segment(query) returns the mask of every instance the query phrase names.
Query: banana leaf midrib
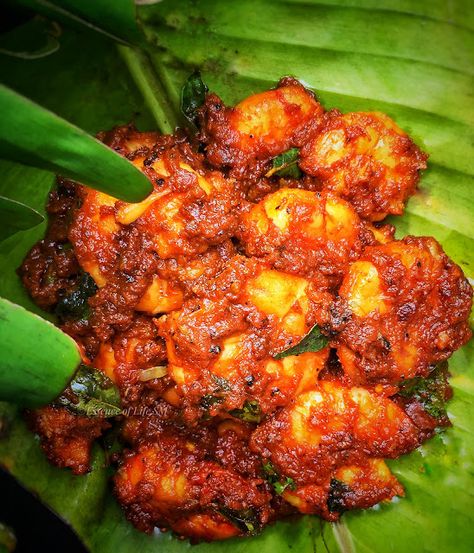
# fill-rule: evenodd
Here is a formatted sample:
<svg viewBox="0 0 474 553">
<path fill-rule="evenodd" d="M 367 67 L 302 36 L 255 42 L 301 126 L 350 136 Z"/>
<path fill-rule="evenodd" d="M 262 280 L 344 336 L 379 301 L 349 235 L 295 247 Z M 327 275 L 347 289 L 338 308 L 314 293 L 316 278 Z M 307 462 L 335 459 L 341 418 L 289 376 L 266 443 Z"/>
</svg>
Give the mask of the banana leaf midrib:
<svg viewBox="0 0 474 553">
<path fill-rule="evenodd" d="M 165 89 L 158 76 L 153 69 L 146 52 L 141 51 L 122 46 L 118 46 L 117 48 L 134 80 L 137 87 L 143 95 L 146 102 L 159 130 L 164 134 L 171 133 L 183 122 L 177 109 L 171 102 L 167 100 Z"/>
</svg>

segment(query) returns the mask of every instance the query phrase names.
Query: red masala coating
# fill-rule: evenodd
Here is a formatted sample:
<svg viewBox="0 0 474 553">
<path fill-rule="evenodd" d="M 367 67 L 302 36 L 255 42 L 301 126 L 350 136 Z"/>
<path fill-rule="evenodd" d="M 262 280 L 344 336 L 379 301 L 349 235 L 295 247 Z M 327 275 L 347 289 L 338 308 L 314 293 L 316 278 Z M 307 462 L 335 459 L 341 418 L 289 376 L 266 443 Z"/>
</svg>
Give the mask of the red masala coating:
<svg viewBox="0 0 474 553">
<path fill-rule="evenodd" d="M 135 388 L 140 387 L 140 375 L 142 370 L 148 368 L 166 364 L 166 353 L 164 340 L 158 333 L 156 326 L 151 318 L 137 315 L 125 331 L 116 333 L 112 339 L 101 343 L 97 355 L 94 360 L 94 366 L 104 371 L 110 379 L 118 385 L 127 397 L 131 394 L 137 396 Z"/>
<path fill-rule="evenodd" d="M 216 167 L 229 167 L 233 176 L 245 179 L 249 173 L 259 175 L 270 159 L 295 146 L 299 146 L 301 141 L 300 134 L 304 132 L 305 127 L 321 117 L 323 109 L 311 92 L 306 89 L 295 79 L 287 78 L 281 80 L 275 89 L 251 96 L 232 108 L 225 107 L 219 97 L 214 94 L 208 95 L 205 103 L 201 110 L 202 125 L 200 139 L 206 146 L 206 159 Z"/>
<path fill-rule="evenodd" d="M 426 376 L 432 366 L 446 359 L 457 349 L 469 340 L 471 333 L 467 322 L 472 304 L 472 289 L 459 268 L 446 255 L 435 239 L 427 237 L 408 237 L 402 240 L 367 248 L 361 257 L 349 269 L 339 291 L 339 296 L 332 308 L 332 326 L 338 332 L 333 345 L 338 348 L 338 354 L 347 376 L 351 382 L 358 383 L 386 381 L 396 383 L 402 380 L 420 375 Z"/>
<path fill-rule="evenodd" d="M 44 309 L 48 310 L 57 303 L 61 294 L 73 286 L 80 269 L 75 253 L 71 248 L 65 247 L 70 220 L 71 212 L 78 204 L 76 193 L 76 185 L 63 179 L 58 179 L 56 190 L 51 192 L 47 208 L 49 219 L 48 229 L 45 238 L 34 245 L 18 271 L 24 285 L 37 305 Z"/>
<path fill-rule="evenodd" d="M 350 261 L 357 259 L 365 246 L 376 242 L 368 226 L 362 222 L 352 208 L 350 204 L 330 194 L 320 193 L 297 189 L 282 188 L 276 192 L 268 195 L 243 215 L 239 236 L 245 248 L 247 255 L 262 258 L 272 264 L 274 268 L 301 275 L 323 274 L 336 279 L 343 275 Z"/>
<path fill-rule="evenodd" d="M 381 220 L 389 214 L 401 215 L 403 211 L 405 200 L 414 193 L 419 177 L 419 171 L 426 168 L 427 157 L 399 127 L 387 115 L 380 113 L 356 113 L 342 114 L 336 110 L 327 114 L 316 134 L 302 147 L 300 166 L 302 170 L 320 180 L 324 189 L 332 191 L 352 203 L 361 217 L 375 221 Z"/>
<path fill-rule="evenodd" d="M 157 526 L 198 541 L 252 534 L 269 522 L 296 512 L 315 514 L 334 521 L 347 509 L 366 508 L 404 493 L 402 487 L 383 461 L 411 451 L 449 421 L 442 405 L 451 395 L 446 369 L 432 369 L 470 338 L 467 322 L 473 293 L 462 272 L 444 253 L 435 239 L 410 237 L 395 242 L 393 226 L 370 223 L 390 213 L 401 213 L 406 199 L 413 193 L 426 157 L 385 114 L 325 113 L 315 97 L 294 79 L 284 78 L 276 89 L 257 94 L 230 109 L 211 93 L 199 113 L 199 135 L 140 133 L 128 125 L 100 135 L 101 139 L 143 171 L 153 184 L 153 193 L 139 204 L 129 204 L 60 178 L 49 200 L 50 221 L 46 238 L 34 246 L 18 272 L 37 305 L 60 313 L 60 326 L 78 342 L 86 362 L 102 370 L 118 385 L 124 414 L 113 421 L 127 450 L 112 457 L 120 463 L 114 482 L 116 496 L 133 524 L 147 533 Z M 88 470 L 90 445 L 109 425 L 101 419 L 88 419 L 51 406 L 29 415 L 51 462 L 79 473 Z M 329 341 L 318 351 L 274 357 L 300 342 L 316 324 Z M 302 176 L 282 176 L 272 169 L 274 157 L 296 147 Z M 86 283 L 88 287 L 80 313 L 64 312 L 64 300 Z M 420 382 L 405 380 L 420 375 Z"/>
<path fill-rule="evenodd" d="M 288 402 L 295 393 L 316 380 L 318 372 L 323 368 L 327 354 L 307 353 L 304 361 L 293 357 L 277 362 L 271 356 L 299 341 L 316 323 L 323 324 L 327 318 L 327 308 L 333 297 L 316 282 L 270 269 L 252 259 L 236 256 L 210 285 L 206 296 L 190 300 L 177 310 L 160 319 L 159 325 L 160 333 L 166 338 L 168 357 L 168 373 L 175 383 L 184 405 L 191 410 L 189 417 L 196 417 L 193 409 L 210 409 L 210 414 L 243 407 L 246 400 L 257 400 L 264 413 Z"/>
<path fill-rule="evenodd" d="M 75 415 L 63 408 L 47 407 L 31 412 L 28 415 L 30 425 L 33 431 L 40 434 L 42 448 L 50 462 L 60 467 L 69 467 L 73 473 L 78 475 L 86 473 L 90 468 L 90 459 L 92 443 L 111 425 L 102 418 L 91 418 Z"/>
<path fill-rule="evenodd" d="M 238 528 L 232 522 L 231 514 L 251 511 L 256 529 L 266 523 L 270 515 L 269 502 L 270 496 L 261 478 L 244 478 L 234 471 L 207 459 L 209 455 L 203 441 L 197 443 L 192 436 L 175 434 L 163 433 L 150 444 L 140 445 L 137 451 L 127 454 L 115 478 L 115 491 L 128 516 L 140 529 L 150 532 L 155 525 L 170 527 L 179 533 L 192 533 L 195 538 L 208 539 L 224 539 L 240 533 Z"/>
<path fill-rule="evenodd" d="M 254 431 L 251 442 L 252 449 L 269 460 L 280 474 L 293 479 L 296 484 L 296 494 L 289 490 L 283 494 L 284 498 L 304 513 L 317 513 L 334 520 L 338 518 L 339 511 L 331 512 L 330 504 L 331 482 L 334 478 L 348 484 L 340 499 L 344 509 L 366 507 L 377 503 L 381 497 L 389 497 L 401 489 L 380 458 L 385 457 L 396 457 L 417 447 L 422 434 L 400 407 L 386 397 L 370 392 L 363 388 L 346 388 L 335 382 L 320 381 L 317 387 L 298 396 L 293 403 L 270 417 Z M 352 479 L 341 477 L 344 473 L 365 471 L 364 477 L 354 485 Z M 371 494 L 365 494 L 360 489 L 364 484 Z M 372 480 L 384 485 L 371 486 Z"/>
<path fill-rule="evenodd" d="M 335 468 L 357 459 L 363 453 L 370 457 L 395 457 L 414 448 L 419 442 L 418 430 L 405 412 L 390 399 L 360 387 L 347 388 L 335 382 L 320 381 L 314 389 L 298 396 L 294 402 L 268 419 L 256 429 L 252 437 L 252 448 L 269 458 L 282 474 L 293 477 L 297 484 L 319 483 L 329 476 Z"/>
</svg>

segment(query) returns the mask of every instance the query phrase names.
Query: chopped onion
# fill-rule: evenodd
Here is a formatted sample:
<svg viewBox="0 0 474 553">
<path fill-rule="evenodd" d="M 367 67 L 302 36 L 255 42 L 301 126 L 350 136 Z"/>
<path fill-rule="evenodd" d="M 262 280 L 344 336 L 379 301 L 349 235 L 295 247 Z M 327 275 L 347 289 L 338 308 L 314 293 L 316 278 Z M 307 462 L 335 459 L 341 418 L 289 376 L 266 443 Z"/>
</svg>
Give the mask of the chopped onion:
<svg viewBox="0 0 474 553">
<path fill-rule="evenodd" d="M 140 373 L 139 380 L 143 382 L 162 377 L 167 375 L 167 366 L 158 366 L 142 370 Z"/>
</svg>

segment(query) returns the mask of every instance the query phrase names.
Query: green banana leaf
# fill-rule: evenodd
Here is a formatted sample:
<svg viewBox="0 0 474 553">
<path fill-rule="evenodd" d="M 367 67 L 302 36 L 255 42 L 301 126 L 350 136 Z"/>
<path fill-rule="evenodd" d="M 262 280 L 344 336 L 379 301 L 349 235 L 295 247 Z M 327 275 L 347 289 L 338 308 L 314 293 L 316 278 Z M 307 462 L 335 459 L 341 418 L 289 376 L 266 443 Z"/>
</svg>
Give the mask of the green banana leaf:
<svg viewBox="0 0 474 553">
<path fill-rule="evenodd" d="M 37 211 L 17 201 L 0 196 L 0 212 L 1 216 L 0 221 L 0 241 L 14 234 L 20 230 L 25 230 L 33 227 L 41 223 L 45 218 Z"/>
<path fill-rule="evenodd" d="M 77 28 L 85 27 L 89 29 L 103 34 L 108 37 L 121 42 L 133 44 L 141 43 L 143 38 L 136 21 L 135 15 L 135 1 L 129 0 L 81 0 L 6 0 L 12 6 L 20 6 L 31 10 Z"/>
<path fill-rule="evenodd" d="M 126 201 L 135 202 L 143 200 L 152 190 L 150 182 L 135 166 L 99 141 L 82 130 L 0 83 L 0 106 L 2 113 L 0 121 L 0 157 L 52 171 L 81 182 Z"/>
<path fill-rule="evenodd" d="M 2 354 L 0 361 L 0 399 L 15 402 L 24 407 L 38 407 L 51 402 L 64 390 L 79 366 L 81 359 L 78 347 L 74 340 L 51 323 L 4 298 L 0 298 L 0 347 Z"/>
<path fill-rule="evenodd" d="M 59 48 L 58 34 L 59 28 L 52 22 L 38 16 L 32 18 L 22 25 L 14 29 L 13 32 L 6 32 L 0 35 L 0 54 L 7 55 L 26 60 L 40 58 L 49 55 L 54 52 Z"/>
<path fill-rule="evenodd" d="M 400 235 L 408 233 L 434 235 L 470 278 L 474 277 L 474 219 L 470 193 L 474 185 L 474 107 L 472 98 L 474 66 L 474 11 L 469 1 L 419 0 L 242 0 L 238 2 L 166 0 L 138 8 L 149 45 L 148 54 L 112 45 L 100 38 L 66 30 L 58 52 L 37 60 L 0 59 L 0 65 L 6 84 L 90 132 L 135 119 L 142 129 L 157 126 L 167 132 L 182 120 L 178 111 L 181 84 L 193 69 L 200 68 L 207 85 L 230 103 L 273 85 L 281 75 L 293 74 L 315 90 L 326 107 L 337 107 L 344 111 L 381 110 L 393 117 L 430 155 L 429 168 L 423 176 L 419 193 L 411 199 L 404 217 L 392 219 Z M 469 425 L 474 418 L 474 349 L 470 344 L 455 354 L 450 363 L 454 396 L 448 407 L 453 426 L 410 455 L 389 463 L 405 487 L 406 497 L 363 512 L 346 513 L 338 525 L 323 524 L 313 516 L 277 523 L 257 537 L 193 546 L 192 551 L 215 553 L 351 552 L 362 553 L 469 553 L 474 545 L 474 437 Z M 16 408 L 4 404 L 1 411 L 11 426 L 8 439 L 0 440 L 0 462 L 72 525 L 91 551 L 100 553 L 129 551 L 183 553 L 192 547 L 167 533 L 141 534 L 125 521 L 110 492 L 103 451 L 97 446 L 93 471 L 83 478 L 49 466 L 33 437 L 28 432 Z M 14 272 L 29 247 L 42 235 L 42 227 L 17 234 L 0 245 L 0 294 L 34 310 Z M 18 200 L 42 211 L 52 180 L 50 174 L 9 163 L 0 163 L 0 195 L 10 189 Z"/>
</svg>

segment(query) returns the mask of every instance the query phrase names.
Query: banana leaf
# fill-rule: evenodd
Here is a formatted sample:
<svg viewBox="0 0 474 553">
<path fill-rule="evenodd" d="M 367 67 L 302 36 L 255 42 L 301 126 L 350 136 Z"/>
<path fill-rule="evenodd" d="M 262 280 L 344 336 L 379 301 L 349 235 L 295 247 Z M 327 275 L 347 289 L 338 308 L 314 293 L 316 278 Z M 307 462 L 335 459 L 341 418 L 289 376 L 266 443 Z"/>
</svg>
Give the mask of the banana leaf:
<svg viewBox="0 0 474 553">
<path fill-rule="evenodd" d="M 58 27 L 52 22 L 38 16 L 32 18 L 22 25 L 14 29 L 13 33 L 7 32 L 0 35 L 0 54 L 12 56 L 21 59 L 37 59 L 49 55 L 54 52 L 59 48 L 58 33 Z"/>
<path fill-rule="evenodd" d="M 79 349 L 73 339 L 49 322 L 19 306 L 0 297 L 0 346 L 2 354 L 0 361 L 0 396 L 2 400 L 14 401 L 25 407 L 38 407 L 51 402 L 64 390 L 76 371 L 81 360 Z"/>
<path fill-rule="evenodd" d="M 281 75 L 293 74 L 315 90 L 326 107 L 337 107 L 344 111 L 381 110 L 393 117 L 430 155 L 429 167 L 422 179 L 419 193 L 410 200 L 405 215 L 392 220 L 400 236 L 407 233 L 434 235 L 470 278 L 474 277 L 474 221 L 471 194 L 474 184 L 474 107 L 472 98 L 474 66 L 474 12 L 469 1 L 371 0 L 241 0 L 237 2 L 167 0 L 138 8 L 149 45 L 147 53 L 120 47 L 120 52 L 100 38 L 66 30 L 59 50 L 45 58 L 20 63 L 17 59 L 0 60 L 1 69 L 8 85 L 91 133 L 135 118 L 141 128 L 158 127 L 167 132 L 181 121 L 178 110 L 181 85 L 193 70 L 199 68 L 206 83 L 229 103 L 273 85 Z M 447 408 L 454 425 L 411 454 L 389 464 L 405 487 L 406 497 L 363 512 L 346 513 L 337 525 L 322 524 L 315 516 L 277 523 L 257 537 L 193 546 L 192 551 L 210 553 L 297 552 L 386 553 L 398 551 L 437 553 L 469 553 L 474 545 L 474 437 L 469 425 L 474 418 L 474 350 L 471 344 L 455 354 L 450 363 L 454 396 Z M 190 545 L 158 531 L 150 537 L 139 533 L 124 519 L 109 490 L 103 452 L 97 446 L 92 473 L 80 478 L 50 466 L 27 430 L 17 409 L 3 404 L 1 413 L 10 424 L 9 438 L 0 440 L 0 460 L 17 478 L 70 523 L 91 551 L 100 553 L 129 551 L 179 553 L 190 549 Z M 42 235 L 42 227 L 17 234 L 0 245 L 0 294 L 34 310 L 14 272 L 31 244 Z M 42 211 L 52 179 L 49 174 L 10 163 L 1 163 L 0 195 L 8 187 L 18 200 Z"/>
<path fill-rule="evenodd" d="M 137 24 L 135 13 L 135 1 L 128 0 L 88 0 L 7 0 L 10 5 L 26 8 L 78 28 L 85 27 L 121 42 L 135 44 L 142 42 L 142 35 Z"/>
<path fill-rule="evenodd" d="M 35 210 L 19 202 L 0 196 L 0 212 L 1 216 L 0 221 L 0 241 L 14 234 L 20 230 L 25 230 L 33 227 L 41 223 L 45 218 Z"/>
<path fill-rule="evenodd" d="M 94 187 L 101 191 L 130 202 L 142 201 L 152 190 L 149 180 L 129 162 L 99 141 L 78 128 L 4 85 L 0 85 L 0 106 L 2 113 L 0 124 L 0 157 L 52 171 Z"/>
</svg>

